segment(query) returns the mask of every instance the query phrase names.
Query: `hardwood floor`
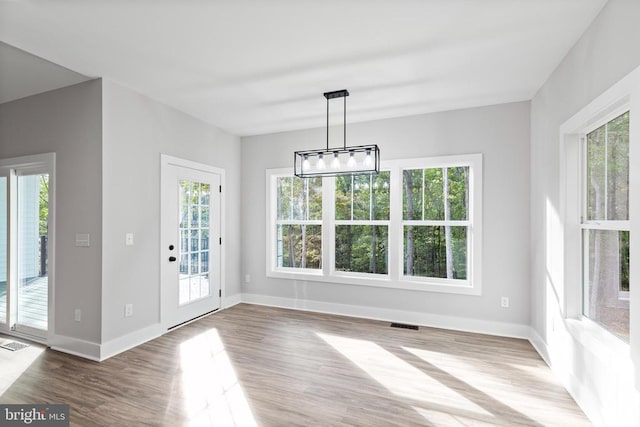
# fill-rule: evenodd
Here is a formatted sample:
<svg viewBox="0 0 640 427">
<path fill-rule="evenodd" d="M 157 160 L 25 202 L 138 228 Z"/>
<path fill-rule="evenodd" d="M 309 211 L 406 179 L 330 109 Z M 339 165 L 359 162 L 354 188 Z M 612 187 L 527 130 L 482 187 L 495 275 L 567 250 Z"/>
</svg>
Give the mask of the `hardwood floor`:
<svg viewBox="0 0 640 427">
<path fill-rule="evenodd" d="M 429 328 L 416 331 L 392 328 L 384 322 L 241 304 L 173 331 L 162 337 L 100 363 L 90 361 L 50 350 L 44 351 L 0 397 L 1 403 L 70 403 L 72 425 L 154 425 L 375 426 L 581 426 L 590 425 L 587 419 L 527 341 Z"/>
</svg>

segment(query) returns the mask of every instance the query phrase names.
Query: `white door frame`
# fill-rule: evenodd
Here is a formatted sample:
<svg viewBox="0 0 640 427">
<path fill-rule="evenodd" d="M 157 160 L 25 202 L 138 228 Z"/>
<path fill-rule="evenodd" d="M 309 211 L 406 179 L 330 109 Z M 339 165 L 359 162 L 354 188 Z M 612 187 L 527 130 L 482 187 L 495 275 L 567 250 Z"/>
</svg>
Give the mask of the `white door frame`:
<svg viewBox="0 0 640 427">
<path fill-rule="evenodd" d="M 225 234 L 226 226 L 225 209 L 226 205 L 225 200 L 225 169 L 160 153 L 161 168 L 160 191 L 160 237 L 159 260 L 162 262 L 166 257 L 167 253 L 163 243 L 163 213 L 166 202 L 163 190 L 169 185 L 167 174 L 167 168 L 170 166 L 177 166 L 220 175 L 220 183 L 222 190 L 220 194 L 220 236 L 221 240 L 220 249 L 220 288 L 221 292 L 220 303 L 220 308 L 223 307 L 222 301 L 225 294 L 225 286 L 226 282 L 225 277 L 225 251 L 226 243 Z M 167 287 L 163 286 L 164 282 L 162 264 L 159 265 L 160 275 L 160 293 L 161 297 L 160 304 L 160 322 L 163 328 L 166 329 L 172 326 L 166 312 L 166 304 L 169 297 Z M 214 236 L 210 236 L 213 243 L 214 241 Z M 180 243 L 176 241 L 176 246 Z"/>
<path fill-rule="evenodd" d="M 12 313 L 9 318 L 15 318 L 15 306 L 9 299 L 13 299 L 9 287 L 16 289 L 17 271 L 17 230 L 17 205 L 13 202 L 17 187 L 15 170 L 45 170 L 49 175 L 49 201 L 48 224 L 48 241 L 47 245 L 48 257 L 48 321 L 46 338 L 41 336 L 28 333 L 30 328 L 23 327 L 24 332 L 12 330 L 9 322 L 0 328 L 0 332 L 44 343 L 50 342 L 55 333 L 55 239 L 56 185 L 56 157 L 55 152 L 35 155 L 25 156 L 12 158 L 0 159 L 0 169 L 7 171 L 7 203 L 8 207 L 7 218 L 7 239 L 8 243 L 7 254 L 8 259 L 7 272 L 7 304 Z"/>
</svg>

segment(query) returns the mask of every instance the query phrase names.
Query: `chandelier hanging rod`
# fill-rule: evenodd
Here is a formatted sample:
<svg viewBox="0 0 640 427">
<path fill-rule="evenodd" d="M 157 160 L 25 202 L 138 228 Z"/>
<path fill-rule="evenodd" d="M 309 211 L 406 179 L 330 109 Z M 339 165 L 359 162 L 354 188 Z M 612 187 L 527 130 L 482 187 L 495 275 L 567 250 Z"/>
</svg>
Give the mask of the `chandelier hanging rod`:
<svg viewBox="0 0 640 427">
<path fill-rule="evenodd" d="M 327 107 L 327 112 L 326 129 L 327 127 L 326 137 L 327 151 L 329 151 L 329 100 L 337 98 L 343 98 L 343 148 L 346 149 L 346 97 L 350 96 L 347 89 L 340 90 L 328 92 L 326 92 L 323 94 L 326 99 Z"/>
</svg>

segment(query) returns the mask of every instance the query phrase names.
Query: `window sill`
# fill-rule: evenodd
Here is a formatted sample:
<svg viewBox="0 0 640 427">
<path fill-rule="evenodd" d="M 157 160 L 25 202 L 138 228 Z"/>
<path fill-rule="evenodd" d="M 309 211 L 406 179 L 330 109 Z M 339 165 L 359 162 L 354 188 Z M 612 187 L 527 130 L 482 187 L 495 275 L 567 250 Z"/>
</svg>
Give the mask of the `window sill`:
<svg viewBox="0 0 640 427">
<path fill-rule="evenodd" d="M 465 295 L 481 295 L 479 287 L 473 287 L 467 283 L 463 284 L 454 284 L 437 282 L 437 278 L 434 282 L 428 281 L 428 279 L 412 280 L 404 278 L 400 280 L 394 280 L 388 275 L 379 275 L 363 276 L 351 273 L 343 273 L 337 272 L 331 275 L 324 275 L 322 271 L 315 272 L 285 271 L 268 271 L 266 277 L 300 281 L 318 282 L 373 287 L 388 288 L 393 289 L 443 293 Z"/>
<path fill-rule="evenodd" d="M 603 360 L 611 360 L 613 359 L 622 363 L 631 363 L 629 344 L 625 342 L 588 318 L 582 317 L 578 319 L 566 319 L 567 330 L 572 337 L 587 349 L 595 354 Z"/>
</svg>

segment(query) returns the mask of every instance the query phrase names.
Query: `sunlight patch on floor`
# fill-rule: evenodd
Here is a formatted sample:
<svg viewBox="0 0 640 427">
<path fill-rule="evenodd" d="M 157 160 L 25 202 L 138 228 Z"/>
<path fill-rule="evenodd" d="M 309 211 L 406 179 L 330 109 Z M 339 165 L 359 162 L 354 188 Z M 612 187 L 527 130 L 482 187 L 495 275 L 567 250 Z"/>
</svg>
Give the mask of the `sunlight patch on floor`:
<svg viewBox="0 0 640 427">
<path fill-rule="evenodd" d="M 531 377 L 539 378 L 539 383 L 547 387 L 550 379 L 540 373 L 541 368 L 527 367 L 518 364 L 517 370 L 529 376 L 527 387 L 515 384 L 512 379 L 514 375 L 519 375 L 514 367 L 505 362 L 504 369 L 497 367 L 489 368 L 479 364 L 474 364 L 462 357 L 421 349 L 403 347 L 403 349 L 442 371 L 447 373 L 456 372 L 457 376 L 451 375 L 454 380 L 463 383 L 473 389 L 479 398 L 487 400 L 492 399 L 502 405 L 508 411 L 512 411 L 534 421 L 544 423 L 553 422 L 565 416 L 572 417 L 572 414 L 568 414 L 561 408 L 556 407 L 553 402 L 537 397 L 535 392 L 536 384 L 530 381 Z M 547 407 L 548 411 L 540 412 L 539 407 Z M 465 372 L 461 377 L 460 372 Z"/>
<path fill-rule="evenodd" d="M 318 336 L 351 361 L 391 392 L 398 396 L 409 399 L 442 406 L 448 408 L 461 410 L 471 414 L 476 414 L 486 416 L 493 416 L 483 408 L 466 398 L 461 394 L 435 380 L 420 370 L 389 352 L 373 342 L 317 333 Z"/>
<path fill-rule="evenodd" d="M 46 349 L 38 344 L 30 344 L 29 347 L 16 351 L 11 351 L 0 348 L 0 377 L 0 396 L 11 387 L 11 386 L 31 365 Z M 0 342 L 16 341 L 5 336 L 0 336 Z"/>
<path fill-rule="evenodd" d="M 489 422 L 483 422 L 475 418 L 471 418 L 458 415 L 454 415 L 445 412 L 417 407 L 414 406 L 413 409 L 429 422 L 429 425 L 437 426 L 458 427 L 466 427 L 470 426 L 479 427 L 483 426 L 490 427 L 495 427 L 495 423 Z"/>
<path fill-rule="evenodd" d="M 184 407 L 191 425 L 242 426 L 255 426 L 256 422 L 228 355 L 218 333 L 214 328 L 180 344 L 180 354 Z"/>
</svg>

